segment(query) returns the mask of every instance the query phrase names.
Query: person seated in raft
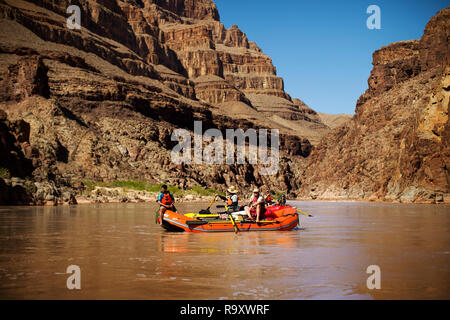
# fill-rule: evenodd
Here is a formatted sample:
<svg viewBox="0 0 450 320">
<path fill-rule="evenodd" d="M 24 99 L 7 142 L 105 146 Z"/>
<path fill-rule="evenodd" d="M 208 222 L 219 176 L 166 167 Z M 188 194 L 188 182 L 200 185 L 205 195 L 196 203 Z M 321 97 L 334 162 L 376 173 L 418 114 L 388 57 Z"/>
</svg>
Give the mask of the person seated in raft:
<svg viewBox="0 0 450 320">
<path fill-rule="evenodd" d="M 266 206 L 271 206 L 275 204 L 275 200 L 274 202 L 273 197 L 272 195 L 273 195 L 272 191 L 268 190 L 265 196 L 265 202 Z"/>
<path fill-rule="evenodd" d="M 283 195 L 277 199 L 277 201 L 278 205 L 283 206 L 287 205 L 286 204 L 286 195 Z"/>
<path fill-rule="evenodd" d="M 265 207 L 265 202 L 264 198 L 260 193 L 259 188 L 258 190 L 257 188 L 253 190 L 253 194 L 248 204 L 245 208 L 245 211 L 247 215 L 250 219 L 256 220 L 256 222 L 258 222 L 262 219 L 264 219 Z"/>
<path fill-rule="evenodd" d="M 238 190 L 233 186 L 231 186 L 227 191 L 228 193 L 226 197 L 222 196 L 218 194 L 216 196 L 220 198 L 221 200 L 226 201 L 227 207 L 227 213 L 231 213 L 239 211 L 239 206 L 238 201 L 239 203 L 239 197 L 237 194 Z"/>
<path fill-rule="evenodd" d="M 173 195 L 168 189 L 167 185 L 162 185 L 161 190 L 157 197 L 157 202 L 160 206 L 159 210 L 159 214 L 161 218 L 161 225 L 163 220 L 165 212 L 169 210 L 176 212 L 177 212 L 177 210 L 174 205 L 175 201 L 175 199 Z"/>
</svg>

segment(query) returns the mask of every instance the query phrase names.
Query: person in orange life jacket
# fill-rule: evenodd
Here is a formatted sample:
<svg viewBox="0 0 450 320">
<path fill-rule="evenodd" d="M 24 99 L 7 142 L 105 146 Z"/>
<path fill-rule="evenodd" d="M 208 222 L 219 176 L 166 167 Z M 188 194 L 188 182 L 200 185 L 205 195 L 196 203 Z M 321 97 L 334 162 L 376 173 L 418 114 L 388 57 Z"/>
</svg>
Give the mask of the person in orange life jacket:
<svg viewBox="0 0 450 320">
<path fill-rule="evenodd" d="M 221 200 L 226 201 L 227 207 L 227 213 L 231 213 L 235 212 L 239 210 L 239 206 L 238 201 L 239 203 L 239 198 L 237 194 L 238 190 L 233 186 L 227 190 L 229 194 L 225 197 L 218 194 L 215 195 L 221 199 Z"/>
<path fill-rule="evenodd" d="M 265 207 L 265 203 L 264 198 L 260 193 L 259 188 L 258 190 L 257 188 L 253 190 L 253 194 L 248 204 L 245 208 L 246 213 L 250 219 L 256 219 L 256 223 L 260 221 L 260 219 L 264 219 Z"/>
<path fill-rule="evenodd" d="M 163 185 L 161 188 L 161 192 L 158 194 L 157 198 L 157 202 L 160 206 L 159 212 L 161 219 L 161 225 L 163 220 L 165 212 L 169 210 L 176 212 L 177 212 L 177 210 L 174 205 L 175 199 L 172 193 L 168 191 L 167 185 Z"/>
</svg>

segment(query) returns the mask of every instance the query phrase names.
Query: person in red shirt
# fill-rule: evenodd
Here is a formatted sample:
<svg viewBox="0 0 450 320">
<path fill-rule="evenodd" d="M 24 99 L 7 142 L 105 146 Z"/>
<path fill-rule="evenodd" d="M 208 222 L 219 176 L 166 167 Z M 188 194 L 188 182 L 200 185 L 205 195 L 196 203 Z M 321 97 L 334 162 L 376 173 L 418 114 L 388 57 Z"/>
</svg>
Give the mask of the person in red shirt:
<svg viewBox="0 0 450 320">
<path fill-rule="evenodd" d="M 249 218 L 255 220 L 256 218 L 256 222 L 260 222 L 260 219 L 264 219 L 265 207 L 265 201 L 258 188 L 254 189 L 253 194 L 248 204 L 245 208 L 245 211 Z"/>
</svg>

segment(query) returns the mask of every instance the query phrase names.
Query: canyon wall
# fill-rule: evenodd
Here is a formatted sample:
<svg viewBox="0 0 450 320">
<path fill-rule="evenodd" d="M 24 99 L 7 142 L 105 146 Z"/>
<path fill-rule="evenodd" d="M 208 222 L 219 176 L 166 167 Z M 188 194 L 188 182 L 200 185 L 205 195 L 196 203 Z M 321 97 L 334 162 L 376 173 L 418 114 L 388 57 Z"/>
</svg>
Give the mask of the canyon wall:
<svg viewBox="0 0 450 320">
<path fill-rule="evenodd" d="M 235 25 L 227 29 L 221 22 L 217 6 L 210 0 L 79 0 L 82 30 L 72 30 L 66 27 L 68 0 L 0 0 L 0 111 L 0 146 L 6 155 L 0 164 L 0 187 L 8 196 L 1 203 L 18 203 L 75 202 L 74 196 L 85 191 L 84 181 L 144 180 L 151 183 L 167 183 L 183 189 L 199 185 L 224 190 L 231 185 L 239 185 L 243 190 L 262 185 L 308 199 L 352 199 L 421 202 L 448 201 L 449 132 L 448 123 L 448 44 L 449 16 L 448 9 L 443 10 L 429 22 L 421 39 L 392 44 L 374 53 L 369 88 L 358 101 L 355 115 L 349 122 L 346 116 L 330 117 L 316 112 L 299 99 L 292 98 L 284 91 L 284 84 L 270 58 Z M 176 143 L 170 139 L 174 129 L 185 128 L 192 134 L 195 119 L 203 122 L 203 130 L 217 128 L 223 132 L 228 128 L 280 129 L 281 148 L 279 172 L 271 177 L 259 174 L 262 165 L 174 165 L 171 160 L 171 151 Z"/>
<path fill-rule="evenodd" d="M 324 137 L 321 143 L 311 154 L 304 172 L 301 191 L 303 197 L 317 199 L 348 199 L 411 202 L 449 202 L 450 132 L 448 114 L 450 83 L 449 45 L 448 40 L 450 36 L 450 8 L 441 11 L 427 24 L 423 37 L 419 40 L 400 42 L 382 48 L 373 54 L 373 68 L 368 82 L 369 88 L 358 100 L 355 116 L 351 121 Z"/>
<path fill-rule="evenodd" d="M 0 0 L 0 108 L 2 112 L 2 148 L 9 156 L 2 158 L 0 186 L 8 196 L 1 203 L 43 203 L 74 202 L 74 196 L 85 191 L 84 181 L 144 180 L 150 183 L 167 183 L 183 189 L 199 185 L 224 190 L 229 185 L 238 185 L 244 188 L 264 184 L 290 192 L 297 189 L 296 180 L 301 164 L 311 151 L 312 145 L 307 138 L 282 127 L 280 136 L 281 150 L 280 169 L 275 176 L 260 176 L 261 165 L 174 165 L 171 160 L 171 151 L 176 143 L 171 140 L 171 133 L 178 128 L 193 130 L 194 120 L 202 121 L 204 130 L 215 127 L 223 132 L 227 129 L 272 128 L 265 120 L 265 115 L 252 105 L 246 93 L 278 96 L 297 109 L 284 91 L 270 59 L 236 27 L 226 30 L 220 22 L 216 6 L 212 1 L 107 1 L 79 0 L 82 11 L 82 30 L 72 30 L 66 27 L 68 1 L 20 0 Z M 245 117 L 233 117 L 223 102 L 238 102 L 256 113 L 254 121 Z M 25 139 L 13 132 L 19 124 L 26 129 Z M 23 198 L 17 199 L 17 185 L 25 190 Z"/>
</svg>

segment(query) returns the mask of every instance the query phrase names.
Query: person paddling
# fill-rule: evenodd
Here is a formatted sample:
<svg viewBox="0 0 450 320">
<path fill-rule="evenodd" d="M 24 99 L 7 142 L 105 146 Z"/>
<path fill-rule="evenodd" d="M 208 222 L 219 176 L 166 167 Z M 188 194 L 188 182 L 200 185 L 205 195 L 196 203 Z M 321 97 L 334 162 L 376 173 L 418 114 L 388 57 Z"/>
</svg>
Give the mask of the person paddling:
<svg viewBox="0 0 450 320">
<path fill-rule="evenodd" d="M 220 198 L 221 200 L 226 201 L 227 207 L 227 212 L 230 213 L 237 212 L 239 209 L 239 199 L 238 194 L 237 196 L 238 190 L 233 186 L 231 186 L 227 191 L 228 193 L 226 197 L 222 196 L 218 194 L 216 196 Z"/>
<path fill-rule="evenodd" d="M 175 201 L 175 199 L 173 195 L 168 189 L 167 185 L 162 185 L 161 190 L 157 197 L 157 203 L 160 205 L 159 214 L 161 218 L 161 226 L 163 221 L 165 212 L 169 210 L 176 212 L 177 212 L 177 210 L 174 205 Z"/>
<path fill-rule="evenodd" d="M 260 218 L 264 219 L 265 207 L 265 202 L 264 197 L 260 194 L 260 190 L 256 187 L 253 191 L 253 194 L 248 204 L 249 205 L 245 207 L 245 211 L 247 215 L 250 219 L 256 220 L 256 222 L 260 222 Z"/>
</svg>

